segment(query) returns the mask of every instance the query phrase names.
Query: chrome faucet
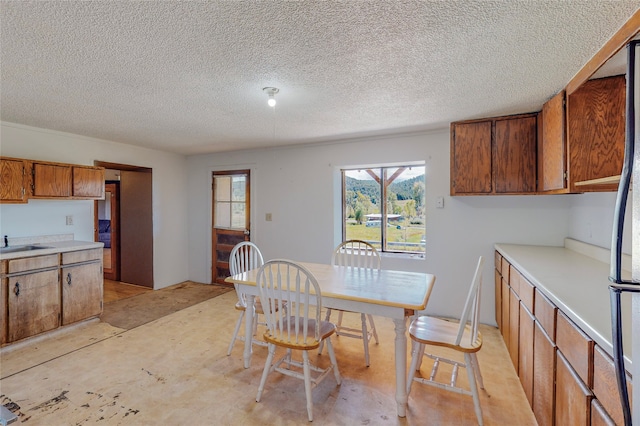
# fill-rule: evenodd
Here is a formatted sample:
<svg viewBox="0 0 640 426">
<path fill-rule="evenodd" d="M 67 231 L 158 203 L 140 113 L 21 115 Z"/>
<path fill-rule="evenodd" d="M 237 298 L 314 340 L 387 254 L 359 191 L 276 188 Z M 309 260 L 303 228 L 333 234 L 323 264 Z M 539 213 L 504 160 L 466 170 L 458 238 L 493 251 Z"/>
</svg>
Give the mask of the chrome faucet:
<svg viewBox="0 0 640 426">
<path fill-rule="evenodd" d="M 8 238 L 8 236 L 6 235 L 4 235 L 4 247 L 9 247 Z"/>
</svg>

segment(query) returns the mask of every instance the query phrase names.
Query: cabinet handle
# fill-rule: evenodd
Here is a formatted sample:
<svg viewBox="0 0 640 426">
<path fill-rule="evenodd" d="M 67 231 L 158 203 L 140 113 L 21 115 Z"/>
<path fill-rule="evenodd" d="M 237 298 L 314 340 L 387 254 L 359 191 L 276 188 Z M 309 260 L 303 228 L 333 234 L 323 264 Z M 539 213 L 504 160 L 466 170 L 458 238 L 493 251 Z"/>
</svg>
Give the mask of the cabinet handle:
<svg viewBox="0 0 640 426">
<path fill-rule="evenodd" d="M 70 287 L 72 280 L 71 273 L 68 273 L 67 276 L 67 283 Z"/>
<path fill-rule="evenodd" d="M 17 296 L 19 296 L 20 292 L 20 286 L 19 282 L 16 282 L 14 288 L 14 294 Z"/>
</svg>

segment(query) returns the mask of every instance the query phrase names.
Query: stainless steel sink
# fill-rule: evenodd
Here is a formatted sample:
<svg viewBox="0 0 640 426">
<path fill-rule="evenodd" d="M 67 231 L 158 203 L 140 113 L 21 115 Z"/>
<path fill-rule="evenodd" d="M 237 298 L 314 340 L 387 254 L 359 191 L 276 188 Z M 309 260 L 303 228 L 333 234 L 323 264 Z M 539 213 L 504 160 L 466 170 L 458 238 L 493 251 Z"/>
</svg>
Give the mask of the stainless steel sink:
<svg viewBox="0 0 640 426">
<path fill-rule="evenodd" d="M 46 249 L 52 248 L 52 247 L 37 245 L 24 245 L 20 246 L 0 247 L 0 254 L 27 251 Z"/>
</svg>

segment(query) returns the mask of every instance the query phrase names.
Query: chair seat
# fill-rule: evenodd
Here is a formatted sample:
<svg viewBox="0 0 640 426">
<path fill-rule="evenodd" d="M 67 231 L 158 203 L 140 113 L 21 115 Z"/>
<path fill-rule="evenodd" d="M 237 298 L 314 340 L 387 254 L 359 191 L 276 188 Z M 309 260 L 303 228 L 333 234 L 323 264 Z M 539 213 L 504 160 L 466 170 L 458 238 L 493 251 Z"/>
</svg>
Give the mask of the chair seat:
<svg viewBox="0 0 640 426">
<path fill-rule="evenodd" d="M 422 316 L 412 321 L 409 329 L 410 337 L 417 342 L 425 344 L 451 348 L 463 352 L 473 353 L 479 351 L 482 345 L 482 336 L 480 332 L 474 342 L 470 344 L 471 327 L 467 325 L 464 330 L 463 336 L 459 345 L 455 343 L 459 329 L 459 321 L 438 318 L 427 316 Z"/>
<path fill-rule="evenodd" d="M 285 318 L 285 323 L 283 326 L 284 334 L 281 336 L 272 335 L 268 330 L 264 334 L 264 340 L 278 346 L 301 350 L 311 350 L 319 347 L 321 341 L 335 333 L 336 327 L 333 323 L 325 321 L 320 321 L 320 340 L 316 340 L 313 334 L 308 335 L 305 340 L 302 340 L 302 335 L 298 336 L 299 341 L 294 341 L 289 339 L 295 339 L 295 328 L 294 317 Z M 308 330 L 314 330 L 316 326 L 316 320 L 310 319 L 308 321 Z M 303 326 L 301 322 L 298 327 L 299 331 L 303 330 Z M 290 334 L 286 334 L 286 330 L 290 330 Z"/>
</svg>

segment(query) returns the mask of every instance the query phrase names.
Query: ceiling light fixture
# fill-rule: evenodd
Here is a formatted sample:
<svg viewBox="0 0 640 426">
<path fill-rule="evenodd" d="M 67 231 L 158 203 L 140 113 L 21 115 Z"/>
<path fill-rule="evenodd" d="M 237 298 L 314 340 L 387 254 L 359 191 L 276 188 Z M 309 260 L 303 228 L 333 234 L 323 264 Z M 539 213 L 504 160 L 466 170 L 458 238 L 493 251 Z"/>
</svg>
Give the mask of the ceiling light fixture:
<svg viewBox="0 0 640 426">
<path fill-rule="evenodd" d="M 268 96 L 268 105 L 271 107 L 275 107 L 276 103 L 275 96 L 279 91 L 279 89 L 274 87 L 264 87 L 263 90 Z"/>
</svg>

